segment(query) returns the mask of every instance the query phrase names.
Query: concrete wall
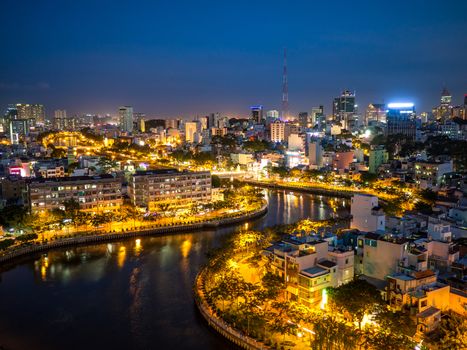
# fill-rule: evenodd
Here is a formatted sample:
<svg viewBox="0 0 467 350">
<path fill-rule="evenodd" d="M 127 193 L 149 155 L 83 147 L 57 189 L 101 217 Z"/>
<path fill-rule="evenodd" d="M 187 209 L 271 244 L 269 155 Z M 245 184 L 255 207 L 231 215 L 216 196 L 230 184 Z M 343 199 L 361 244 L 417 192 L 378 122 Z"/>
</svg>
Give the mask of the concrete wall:
<svg viewBox="0 0 467 350">
<path fill-rule="evenodd" d="M 388 275 L 396 272 L 397 263 L 402 260 L 406 255 L 406 249 L 407 243 L 401 244 L 397 244 L 381 240 L 377 240 L 377 246 L 373 247 L 365 244 L 363 252 L 363 271 L 364 275 L 382 280 Z"/>
</svg>

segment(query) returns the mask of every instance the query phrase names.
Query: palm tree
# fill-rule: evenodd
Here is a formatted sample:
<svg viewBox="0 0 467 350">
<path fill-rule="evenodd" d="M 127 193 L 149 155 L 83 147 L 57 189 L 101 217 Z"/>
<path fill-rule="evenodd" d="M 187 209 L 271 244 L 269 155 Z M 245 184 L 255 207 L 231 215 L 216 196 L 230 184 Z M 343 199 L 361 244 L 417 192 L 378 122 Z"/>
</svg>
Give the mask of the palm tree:
<svg viewBox="0 0 467 350">
<path fill-rule="evenodd" d="M 222 312 L 226 311 L 225 310 L 225 300 L 229 300 L 231 296 L 230 291 L 230 287 L 228 282 L 225 278 L 221 278 L 221 280 L 210 290 L 208 294 L 212 299 L 215 302 L 219 300 L 223 301 L 222 302 Z"/>
<path fill-rule="evenodd" d="M 132 205 L 126 205 L 121 208 L 122 210 L 122 217 L 126 220 L 132 220 L 133 222 L 133 229 L 135 229 L 136 223 L 136 221 L 141 215 L 137 208 Z"/>
</svg>

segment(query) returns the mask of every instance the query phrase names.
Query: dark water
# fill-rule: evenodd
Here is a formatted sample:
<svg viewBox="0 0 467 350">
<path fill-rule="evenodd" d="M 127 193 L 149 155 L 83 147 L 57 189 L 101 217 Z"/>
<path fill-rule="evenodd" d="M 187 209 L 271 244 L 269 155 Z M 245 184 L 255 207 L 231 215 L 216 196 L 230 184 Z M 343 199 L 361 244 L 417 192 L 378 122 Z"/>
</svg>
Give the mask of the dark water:
<svg viewBox="0 0 467 350">
<path fill-rule="evenodd" d="M 91 246 L 62 249 L 27 259 L 0 273 L 0 345 L 7 349 L 186 349 L 235 349 L 233 345 L 219 336 L 207 326 L 196 311 L 192 297 L 192 285 L 199 268 L 205 262 L 207 250 L 222 243 L 222 237 L 238 230 L 241 226 L 224 228 L 214 231 L 205 231 L 159 237 L 147 237 Z M 294 194 L 289 191 L 268 191 L 269 211 L 265 217 L 248 223 L 248 227 L 258 229 L 280 223 L 288 223 L 307 217 L 322 219 L 329 217 L 331 211 L 328 205 L 329 198 L 304 194 Z M 346 212 L 343 199 L 335 199 L 339 204 L 338 212 Z"/>
</svg>

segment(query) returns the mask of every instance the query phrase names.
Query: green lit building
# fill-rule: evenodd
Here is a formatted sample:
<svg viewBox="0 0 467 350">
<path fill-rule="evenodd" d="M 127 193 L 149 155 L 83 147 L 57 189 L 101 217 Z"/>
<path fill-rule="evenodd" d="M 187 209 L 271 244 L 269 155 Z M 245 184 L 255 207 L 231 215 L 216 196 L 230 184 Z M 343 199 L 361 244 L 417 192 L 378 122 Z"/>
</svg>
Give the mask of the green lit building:
<svg viewBox="0 0 467 350">
<path fill-rule="evenodd" d="M 387 163 L 388 159 L 388 153 L 384 148 L 380 147 L 381 148 L 377 148 L 370 150 L 369 157 L 369 173 L 376 174 L 378 169 L 381 164 Z"/>
</svg>

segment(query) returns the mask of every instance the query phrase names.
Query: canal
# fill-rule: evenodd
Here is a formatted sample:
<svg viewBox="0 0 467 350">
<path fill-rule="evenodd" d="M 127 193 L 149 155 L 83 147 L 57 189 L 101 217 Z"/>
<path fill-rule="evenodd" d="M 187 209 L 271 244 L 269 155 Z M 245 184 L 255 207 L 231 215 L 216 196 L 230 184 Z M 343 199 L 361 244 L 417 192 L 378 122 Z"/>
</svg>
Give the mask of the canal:
<svg viewBox="0 0 467 350">
<path fill-rule="evenodd" d="M 197 273 L 206 260 L 206 253 L 211 249 L 220 245 L 224 237 L 246 226 L 255 229 L 261 229 L 268 226 L 291 223 L 303 218 L 322 219 L 331 217 L 330 202 L 340 216 L 348 213 L 348 200 L 287 191 L 265 190 L 270 209 L 265 217 L 237 226 L 222 228 L 215 230 L 137 239 L 87 246 L 60 249 L 24 259 L 14 265 L 5 267 L 0 272 L 0 349 L 14 350 L 19 349 L 166 349 L 232 349 L 236 348 L 209 328 L 198 313 L 192 299 L 192 284 Z"/>
</svg>

